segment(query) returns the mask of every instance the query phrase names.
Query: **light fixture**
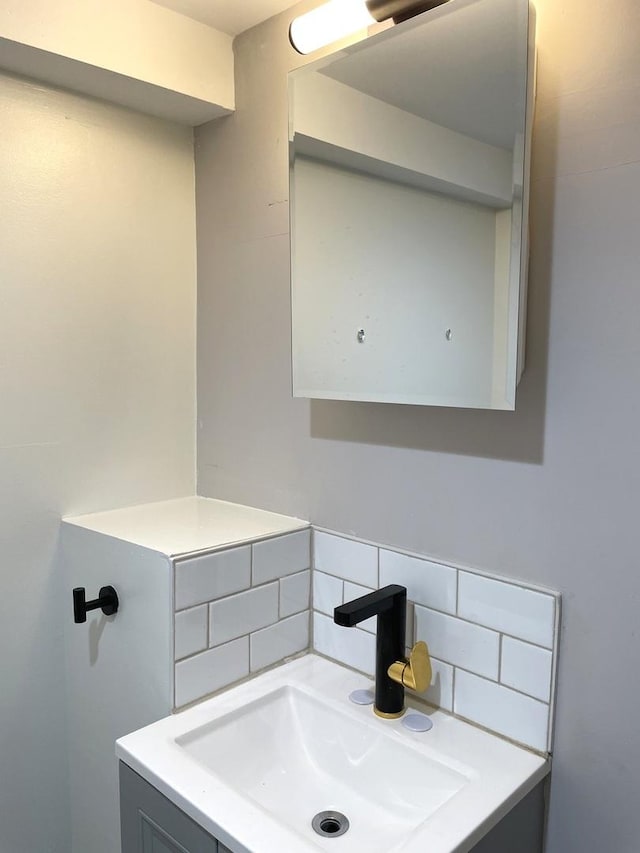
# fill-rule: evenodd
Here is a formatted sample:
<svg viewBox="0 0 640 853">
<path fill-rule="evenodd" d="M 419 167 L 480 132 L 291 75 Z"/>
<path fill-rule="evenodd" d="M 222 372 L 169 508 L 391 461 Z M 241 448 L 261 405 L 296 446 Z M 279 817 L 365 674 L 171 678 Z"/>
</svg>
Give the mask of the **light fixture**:
<svg viewBox="0 0 640 853">
<path fill-rule="evenodd" d="M 378 22 L 392 18 L 395 24 L 443 4 L 448 0 L 378 0 L 329 0 L 327 2 L 293 20 L 289 30 L 289 39 L 295 50 L 302 54 L 307 54 Z"/>
</svg>

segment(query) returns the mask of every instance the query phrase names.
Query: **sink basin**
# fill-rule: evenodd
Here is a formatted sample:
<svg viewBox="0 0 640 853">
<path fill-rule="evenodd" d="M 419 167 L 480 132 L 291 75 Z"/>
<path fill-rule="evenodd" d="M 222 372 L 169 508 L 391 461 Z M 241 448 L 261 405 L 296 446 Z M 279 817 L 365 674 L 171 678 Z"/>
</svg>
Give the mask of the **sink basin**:
<svg viewBox="0 0 640 853">
<path fill-rule="evenodd" d="M 358 849 L 377 853 L 389 850 L 464 786 L 473 774 L 467 767 L 463 772 L 417 752 L 409 745 L 389 736 L 382 724 L 348 716 L 298 688 L 287 686 L 276 690 L 242 708 L 177 738 L 176 742 L 208 770 L 310 841 L 316 838 L 311 829 L 311 819 L 319 810 L 336 810 L 346 815 L 350 823 L 350 838 Z"/>
<path fill-rule="evenodd" d="M 309 655 L 264 674 L 199 705 L 117 741 L 117 755 L 235 853 L 289 850 L 298 853 L 336 850 L 340 853 L 389 853 L 393 851 L 447 853 L 467 851 L 549 771 L 546 760 L 439 711 L 429 711 L 434 729 L 422 734 L 407 731 L 398 720 L 379 720 L 369 707 L 353 705 L 347 697 L 355 689 L 372 686 L 365 677 L 317 656 Z M 311 825 L 315 814 L 334 810 L 347 816 L 350 829 L 339 837 L 317 835 Z"/>
</svg>

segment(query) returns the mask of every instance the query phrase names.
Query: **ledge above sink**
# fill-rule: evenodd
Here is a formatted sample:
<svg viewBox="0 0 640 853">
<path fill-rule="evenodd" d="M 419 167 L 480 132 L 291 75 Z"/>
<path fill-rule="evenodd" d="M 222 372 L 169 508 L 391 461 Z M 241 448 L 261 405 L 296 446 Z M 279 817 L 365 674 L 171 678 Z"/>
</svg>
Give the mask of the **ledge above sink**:
<svg viewBox="0 0 640 853">
<path fill-rule="evenodd" d="M 234 853 L 261 853 L 268 850 L 294 850 L 298 853 L 338 850 L 342 853 L 425 853 L 465 853 L 545 777 L 549 770 L 549 761 L 440 711 L 428 710 L 434 727 L 427 733 L 413 733 L 404 728 L 401 720 L 384 721 L 374 716 L 370 707 L 351 704 L 347 696 L 355 689 L 371 687 L 371 682 L 364 676 L 318 656 L 307 655 L 254 678 L 192 708 L 118 740 L 116 755 Z M 345 813 L 351 826 L 341 838 L 321 837 L 311 827 L 313 817 L 324 810 Z"/>
</svg>

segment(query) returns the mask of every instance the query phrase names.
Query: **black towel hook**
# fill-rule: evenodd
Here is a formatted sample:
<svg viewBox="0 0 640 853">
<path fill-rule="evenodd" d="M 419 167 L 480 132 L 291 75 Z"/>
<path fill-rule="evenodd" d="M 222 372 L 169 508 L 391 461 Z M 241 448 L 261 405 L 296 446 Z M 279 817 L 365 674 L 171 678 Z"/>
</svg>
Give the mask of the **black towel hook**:
<svg viewBox="0 0 640 853">
<path fill-rule="evenodd" d="M 92 601 L 86 602 L 86 589 L 82 587 L 72 589 L 73 591 L 74 623 L 83 623 L 87 621 L 87 612 L 92 610 L 99 609 L 106 615 L 112 615 L 118 612 L 119 605 L 119 601 L 117 593 L 113 586 L 103 586 L 99 592 L 99 597 Z"/>
</svg>

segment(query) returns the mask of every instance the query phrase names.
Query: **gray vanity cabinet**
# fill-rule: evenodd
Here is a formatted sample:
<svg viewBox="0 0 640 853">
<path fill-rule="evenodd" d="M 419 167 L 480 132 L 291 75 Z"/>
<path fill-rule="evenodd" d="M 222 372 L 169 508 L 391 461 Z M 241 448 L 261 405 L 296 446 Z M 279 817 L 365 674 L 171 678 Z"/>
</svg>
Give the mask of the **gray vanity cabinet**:
<svg viewBox="0 0 640 853">
<path fill-rule="evenodd" d="M 120 809 L 122 853 L 230 853 L 227 849 L 160 793 L 126 765 L 120 762 Z"/>
</svg>

